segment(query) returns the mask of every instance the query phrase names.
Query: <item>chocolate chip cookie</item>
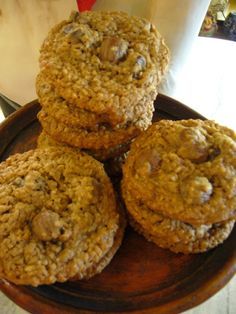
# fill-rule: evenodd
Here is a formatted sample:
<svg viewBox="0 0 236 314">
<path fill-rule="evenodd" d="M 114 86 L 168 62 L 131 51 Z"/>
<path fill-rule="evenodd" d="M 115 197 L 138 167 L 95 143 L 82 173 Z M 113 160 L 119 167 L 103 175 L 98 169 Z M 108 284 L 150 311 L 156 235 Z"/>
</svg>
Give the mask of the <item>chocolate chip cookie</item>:
<svg viewBox="0 0 236 314">
<path fill-rule="evenodd" d="M 135 106 L 135 119 L 134 117 L 130 120 L 129 120 L 124 124 L 117 124 L 112 120 L 105 114 L 100 115 L 86 109 L 81 109 L 70 103 L 56 93 L 55 89 L 47 80 L 43 74 L 43 72 L 40 72 L 37 78 L 36 83 L 36 89 L 38 96 L 39 101 L 43 109 L 49 116 L 53 116 L 56 120 L 62 122 L 60 123 L 68 124 L 74 127 L 83 128 L 87 128 L 96 131 L 103 126 L 115 129 L 121 128 L 127 126 L 128 123 L 130 123 L 134 126 L 143 130 L 147 128 L 151 123 L 154 108 L 153 103 L 156 97 L 156 93 L 152 93 L 152 94 L 148 96 L 144 96 L 142 100 Z"/>
<path fill-rule="evenodd" d="M 124 154 L 129 150 L 130 145 L 130 141 L 121 145 L 118 145 L 113 147 L 109 149 L 92 150 L 76 148 L 77 147 L 67 145 L 67 144 L 55 140 L 43 130 L 40 134 L 37 141 L 37 146 L 40 148 L 45 148 L 53 146 L 54 147 L 61 147 L 69 149 L 71 149 L 75 152 L 80 152 L 82 151 L 100 161 L 104 161 L 112 159 L 118 159 L 123 158 Z"/>
<path fill-rule="evenodd" d="M 49 116 L 43 109 L 38 114 L 38 118 L 44 130 L 54 139 L 59 142 L 62 142 L 71 146 L 83 149 L 99 150 L 102 149 L 112 149 L 117 146 L 122 145 L 130 141 L 138 135 L 141 131 L 140 129 L 134 126 L 128 126 L 124 128 L 115 129 L 110 129 L 105 127 L 101 127 L 96 131 L 88 129 L 77 128 L 60 122 L 56 120 L 53 116 Z"/>
<path fill-rule="evenodd" d="M 174 252 L 179 253 L 179 252 L 187 254 L 190 253 L 198 253 L 206 251 L 215 247 L 223 242 L 228 237 L 232 230 L 235 222 L 234 219 L 216 224 L 209 224 L 197 226 L 196 227 L 178 220 L 171 219 L 163 216 L 154 211 L 141 202 L 133 198 L 132 191 L 127 190 L 127 187 L 123 187 L 123 194 L 130 218 L 130 223 L 134 228 L 138 232 L 145 236 L 149 240 L 155 243 L 162 248 L 167 248 Z"/>
<path fill-rule="evenodd" d="M 236 137 L 235 132 L 212 121 L 192 120 L 173 121 L 163 120 L 154 124 L 134 141 L 123 169 L 124 176 L 123 183 L 133 194 L 137 198 L 154 211 L 166 217 L 188 223 L 195 226 L 219 223 L 236 217 L 236 144 Z"/>
<path fill-rule="evenodd" d="M 74 12 L 68 20 L 62 22 L 52 29 L 42 45 L 40 53 L 40 68 L 48 82 L 54 86 L 56 93 L 70 103 L 78 107 L 100 115 L 105 114 L 115 125 L 137 119 L 137 108 L 144 97 L 157 94 L 157 87 L 166 69 L 169 59 L 169 52 L 162 37 L 151 23 L 142 18 L 131 16 L 123 12 L 87 12 L 82 13 Z"/>
<path fill-rule="evenodd" d="M 120 226 L 121 220 L 113 189 L 109 179 L 105 173 L 102 164 L 86 154 L 82 153 L 76 153 L 57 147 L 48 149 L 38 149 L 12 156 L 0 164 L 0 276 L 17 284 L 24 284 L 36 286 L 43 284 L 51 284 L 55 282 L 63 282 L 75 276 L 82 278 L 90 277 L 92 268 L 96 274 L 102 267 L 97 265 L 105 265 L 103 261 L 108 255 L 113 256 L 121 241 L 124 227 Z"/>
</svg>

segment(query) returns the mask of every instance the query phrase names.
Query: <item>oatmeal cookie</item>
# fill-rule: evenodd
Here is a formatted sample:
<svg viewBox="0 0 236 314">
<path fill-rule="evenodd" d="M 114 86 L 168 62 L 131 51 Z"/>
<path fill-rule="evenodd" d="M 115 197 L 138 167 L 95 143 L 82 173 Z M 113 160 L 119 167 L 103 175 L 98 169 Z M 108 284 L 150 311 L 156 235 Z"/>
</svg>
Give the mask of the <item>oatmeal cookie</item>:
<svg viewBox="0 0 236 314">
<path fill-rule="evenodd" d="M 108 118 L 105 114 L 103 115 L 99 115 L 85 109 L 76 108 L 76 107 L 68 102 L 63 98 L 56 94 L 55 90 L 52 85 L 53 84 L 48 83 L 46 79 L 41 72 L 37 75 L 36 85 L 36 89 L 38 97 L 39 102 L 47 114 L 54 116 L 58 120 L 66 124 L 70 124 L 73 126 L 79 126 L 84 128 L 88 127 L 91 128 L 95 128 L 102 124 L 108 123 Z"/>
<path fill-rule="evenodd" d="M 59 122 L 53 116 L 49 116 L 43 109 L 38 114 L 38 118 L 43 128 L 51 137 L 57 141 L 65 143 L 72 146 L 86 149 L 90 149 L 95 150 L 112 148 L 116 146 L 121 145 L 131 140 L 137 136 L 142 131 L 136 127 L 131 125 L 124 128 L 117 129 L 115 130 L 104 127 L 100 127 L 98 131 L 73 127 Z"/>
<path fill-rule="evenodd" d="M 76 106 L 68 102 L 63 98 L 58 95 L 52 85 L 47 80 L 44 76 L 42 71 L 40 72 L 37 78 L 36 84 L 36 88 L 38 96 L 39 102 L 43 108 L 43 109 L 48 115 L 52 116 L 57 120 L 65 124 L 68 124 L 75 127 L 85 128 L 89 128 L 91 130 L 97 130 L 103 126 L 116 129 L 126 126 L 121 124 L 116 124 L 113 120 L 109 120 L 109 118 L 106 114 L 100 115 L 85 109 L 76 108 Z M 142 130 L 147 128 L 147 126 L 151 124 L 154 108 L 153 103 L 156 97 L 156 92 L 149 95 L 145 95 L 135 107 L 135 113 L 132 121 L 127 121 L 126 124 L 131 123 L 135 126 L 141 128 Z"/>
<path fill-rule="evenodd" d="M 173 121 L 163 120 L 154 124 L 134 141 L 123 169 L 124 178 L 123 185 L 128 187 L 133 194 L 151 209 L 167 217 L 195 225 L 218 223 L 236 217 L 236 144 L 236 136 L 235 132 L 212 121 L 192 120 Z"/>
<path fill-rule="evenodd" d="M 148 241 L 152 242 L 161 247 L 165 249 L 168 249 L 176 253 L 192 254 L 197 253 L 201 253 L 212 249 L 227 239 L 231 232 L 234 226 L 235 220 L 231 220 L 223 222 L 218 224 L 214 224 L 213 226 L 205 236 L 204 238 L 195 240 L 195 241 L 189 243 L 179 242 L 173 243 L 168 241 L 165 237 L 161 237 L 154 235 L 150 233 L 145 229 L 136 221 L 130 216 L 129 218 L 129 222 L 133 229 L 145 237 Z"/>
<path fill-rule="evenodd" d="M 82 151 L 90 155 L 96 159 L 100 161 L 112 160 L 113 159 L 123 158 L 125 157 L 121 157 L 129 150 L 130 145 L 130 141 L 127 142 L 108 149 L 93 150 L 83 149 L 82 150 L 78 148 L 71 146 L 55 140 L 43 130 L 40 134 L 37 141 L 37 146 L 40 148 L 45 148 L 53 146 L 54 147 L 63 147 L 68 149 L 72 149 L 74 152 L 78 152 Z"/>
<path fill-rule="evenodd" d="M 122 12 L 103 12 L 87 11 L 82 13 L 75 13 L 67 20 L 54 27 L 50 32 L 42 45 L 40 53 L 40 68 L 46 78 L 54 87 L 57 94 L 78 107 L 101 115 L 106 114 L 114 124 L 122 124 L 135 119 L 138 110 L 144 111 L 139 104 L 142 99 L 146 96 L 157 93 L 157 86 L 165 72 L 169 59 L 169 52 L 162 37 L 151 23 L 142 18 L 131 16 Z"/>
<path fill-rule="evenodd" d="M 120 215 L 119 223 L 119 227 L 114 237 L 114 241 L 112 246 L 111 248 L 106 254 L 99 262 L 97 265 L 93 265 L 90 269 L 87 270 L 86 276 L 82 278 L 84 279 L 88 279 L 92 277 L 97 274 L 101 273 L 103 270 L 110 262 L 118 250 L 122 242 L 127 222 L 126 220 L 126 216 L 123 207 L 122 209 L 120 205 L 119 211 Z M 75 281 L 81 279 L 79 274 L 69 280 Z"/>
<path fill-rule="evenodd" d="M 60 142 L 56 141 L 51 137 L 44 131 L 42 131 L 39 136 L 37 142 L 37 147 L 39 148 L 58 147 L 62 147 L 69 150 L 80 153 L 82 151 L 102 162 L 103 162 L 106 173 L 110 176 L 120 176 L 122 173 L 122 167 L 127 156 L 130 145 L 130 142 L 117 146 L 113 148 L 101 150 L 89 150 L 76 148 Z"/>
<path fill-rule="evenodd" d="M 126 206 L 130 216 L 131 224 L 135 230 L 144 235 L 147 239 L 152 241 L 163 248 L 167 248 L 177 253 L 181 252 L 186 254 L 191 253 L 200 253 L 209 250 L 222 243 L 229 235 L 233 228 L 235 221 L 233 219 L 228 221 L 216 224 L 202 225 L 195 227 L 189 224 L 184 223 L 179 220 L 174 220 L 163 216 L 152 210 L 139 201 L 134 199 L 130 191 L 123 187 L 123 194 Z"/>
<path fill-rule="evenodd" d="M 119 228 L 119 214 L 113 189 L 110 181 L 104 171 L 102 164 L 86 154 L 81 154 L 58 148 L 38 149 L 9 157 L 6 161 L 0 164 L 0 277 L 4 278 L 17 284 L 27 284 L 35 286 L 43 284 L 51 284 L 57 281 L 63 282 L 78 275 L 83 279 L 90 274 L 92 268 L 99 264 L 112 248 Z"/>
</svg>

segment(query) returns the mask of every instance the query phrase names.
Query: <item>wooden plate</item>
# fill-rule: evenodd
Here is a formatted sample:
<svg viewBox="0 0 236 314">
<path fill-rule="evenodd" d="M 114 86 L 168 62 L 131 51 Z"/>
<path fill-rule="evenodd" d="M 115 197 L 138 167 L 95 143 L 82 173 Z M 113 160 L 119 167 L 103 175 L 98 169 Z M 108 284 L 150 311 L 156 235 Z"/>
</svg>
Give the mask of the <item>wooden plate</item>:
<svg viewBox="0 0 236 314">
<path fill-rule="evenodd" d="M 92 313 L 96 312 L 109 313 L 126 313 L 132 311 L 132 313 L 175 313 L 183 311 L 197 305 L 211 296 L 224 286 L 236 272 L 236 249 L 235 245 L 236 233 L 236 227 L 228 239 L 221 245 L 207 253 L 192 255 L 175 254 L 167 250 L 162 249 L 153 244 L 148 242 L 128 227 L 123 244 L 110 264 L 102 273 L 87 281 L 70 282 L 35 288 L 26 286 L 17 286 L 4 280 L 0 280 L 0 289 L 10 298 L 20 306 L 32 313 L 54 313 Z M 13 153 L 26 151 L 36 146 L 36 140 L 40 130 L 40 126 L 35 116 L 39 110 L 39 104 L 35 101 L 20 109 L 7 118 L 0 126 L 0 159 L 3 160 Z M 204 120 L 202 116 L 176 101 L 160 94 L 156 101 L 156 108 L 154 120 L 162 118 L 167 119 L 199 118 Z"/>
</svg>

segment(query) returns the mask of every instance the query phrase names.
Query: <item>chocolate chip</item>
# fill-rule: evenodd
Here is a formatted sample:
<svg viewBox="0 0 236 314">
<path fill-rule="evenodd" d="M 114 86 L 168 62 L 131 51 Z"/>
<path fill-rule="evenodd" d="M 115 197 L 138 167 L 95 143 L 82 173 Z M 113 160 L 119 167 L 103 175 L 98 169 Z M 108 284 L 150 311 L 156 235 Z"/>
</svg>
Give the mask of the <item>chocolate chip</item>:
<svg viewBox="0 0 236 314">
<path fill-rule="evenodd" d="M 71 23 L 69 24 L 68 24 L 63 28 L 63 32 L 66 34 L 68 34 L 72 32 L 74 28 L 73 24 Z"/>
<path fill-rule="evenodd" d="M 113 63 L 117 63 L 118 61 L 123 60 L 127 53 L 128 49 L 128 42 L 122 39 L 120 39 L 116 37 L 106 37 L 103 41 L 100 48 L 100 59 L 103 61 L 108 61 Z"/>
<path fill-rule="evenodd" d="M 134 167 L 135 173 L 136 173 L 141 176 L 152 175 L 159 168 L 161 161 L 160 155 L 159 155 L 158 151 L 153 148 L 151 148 L 143 151 L 139 156 L 135 162 Z"/>
<path fill-rule="evenodd" d="M 44 210 L 36 215 L 33 220 L 32 223 L 32 228 L 35 235 L 39 240 L 45 241 L 49 241 L 57 239 L 61 234 L 62 223 L 58 214 L 50 210 Z"/>
<path fill-rule="evenodd" d="M 221 154 L 221 150 L 218 148 L 214 148 L 210 150 L 209 153 L 207 161 L 212 161 L 218 156 Z"/>
<path fill-rule="evenodd" d="M 193 127 L 189 127 L 184 129 L 179 133 L 180 146 L 178 150 L 178 155 L 183 158 L 188 159 L 195 163 L 201 163 L 207 161 L 209 152 L 209 148 L 205 135 L 198 129 Z"/>
<path fill-rule="evenodd" d="M 144 56 L 141 55 L 137 57 L 136 62 L 134 66 L 133 75 L 133 77 L 137 79 L 141 77 L 142 70 L 143 71 L 146 67 L 146 60 Z"/>
<path fill-rule="evenodd" d="M 213 192 L 213 187 L 210 181 L 205 177 L 195 176 L 197 177 L 192 177 L 182 182 L 180 188 L 181 194 L 185 201 L 189 204 L 196 204 L 200 205 L 204 203 L 208 202 Z"/>
<path fill-rule="evenodd" d="M 70 33 L 70 38 L 71 42 L 75 44 L 80 42 L 81 36 L 83 35 L 83 31 L 82 33 L 81 29 L 78 29 Z"/>
</svg>

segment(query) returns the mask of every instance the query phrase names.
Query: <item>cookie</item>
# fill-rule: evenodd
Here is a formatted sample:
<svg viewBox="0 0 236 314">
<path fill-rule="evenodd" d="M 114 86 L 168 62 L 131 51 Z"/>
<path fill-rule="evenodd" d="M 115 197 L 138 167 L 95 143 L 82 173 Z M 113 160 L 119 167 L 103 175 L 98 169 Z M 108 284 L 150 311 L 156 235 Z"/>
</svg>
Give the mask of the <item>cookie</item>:
<svg viewBox="0 0 236 314">
<path fill-rule="evenodd" d="M 140 101 L 145 97 L 157 93 L 157 87 L 166 70 L 169 59 L 169 52 L 162 37 L 151 23 L 142 18 L 131 16 L 123 12 L 103 12 L 87 11 L 82 13 L 75 13 L 66 21 L 53 28 L 41 47 L 40 56 L 40 68 L 49 83 L 54 86 L 56 93 L 70 103 L 80 108 L 94 112 L 99 115 L 107 115 L 114 125 L 122 124 L 136 119 Z M 145 111 L 141 107 L 141 112 Z"/>
<path fill-rule="evenodd" d="M 234 226 L 235 220 L 230 220 L 226 222 L 221 222 L 223 223 L 213 225 L 213 226 L 205 236 L 205 238 L 201 239 L 188 243 L 184 243 L 180 242 L 176 243 L 169 242 L 163 237 L 158 237 L 150 233 L 146 230 L 131 217 L 130 216 L 129 222 L 135 231 L 142 235 L 149 241 L 154 243 L 160 247 L 171 250 L 175 253 L 182 253 L 186 254 L 201 253 L 212 249 L 224 241 L 230 234 Z"/>
<path fill-rule="evenodd" d="M 137 138 L 132 145 L 123 169 L 123 185 L 132 191 L 133 195 L 154 211 L 166 217 L 188 223 L 192 225 L 212 224 L 221 222 L 230 219 L 235 219 L 236 215 L 235 209 L 236 205 L 236 137 L 235 132 L 212 121 L 192 120 L 173 121 L 163 120 L 154 124 Z"/>
<path fill-rule="evenodd" d="M 6 161 L 0 164 L 0 276 L 14 283 L 37 286 L 43 284 L 51 284 L 55 282 L 63 282 L 78 275 L 83 279 L 90 274 L 92 268 L 99 264 L 106 255 L 112 249 L 119 227 L 119 213 L 112 185 L 103 168 L 102 164 L 86 154 L 73 152 L 58 148 L 38 149 L 9 157 Z"/>
<path fill-rule="evenodd" d="M 103 115 L 99 115 L 90 111 L 84 109 L 77 108 L 73 105 L 69 103 L 63 98 L 56 94 L 55 90 L 52 85 L 53 84 L 48 83 L 42 72 L 40 72 L 37 77 L 36 84 L 36 89 L 38 97 L 39 102 L 47 114 L 52 115 L 58 120 L 66 124 L 70 124 L 74 126 L 85 128 L 87 127 L 97 129 L 99 125 L 103 124 L 108 123 L 108 119 L 105 114 Z"/>
<path fill-rule="evenodd" d="M 63 147 L 68 149 L 72 149 L 74 152 L 78 152 L 83 151 L 96 159 L 100 161 L 104 161 L 109 160 L 109 162 L 114 159 L 116 161 L 120 164 L 120 160 L 116 160 L 121 158 L 123 163 L 124 154 L 129 150 L 130 145 L 130 141 L 127 142 L 109 149 L 93 150 L 80 149 L 63 143 L 55 140 L 44 131 L 42 131 L 39 136 L 37 142 L 37 146 L 40 148 L 45 148 L 53 146 L 54 147 Z M 120 167 L 119 165 L 119 169 L 121 170 Z"/>
<path fill-rule="evenodd" d="M 215 247 L 223 242 L 228 237 L 232 230 L 235 222 L 233 219 L 225 222 L 210 225 L 203 225 L 196 227 L 193 226 L 180 221 L 167 218 L 157 213 L 133 198 L 130 192 L 123 188 L 123 194 L 126 206 L 129 213 L 131 226 L 133 226 L 136 231 L 140 233 L 146 238 L 163 248 L 169 249 L 174 252 L 179 253 L 179 252 L 187 254 L 204 252 Z"/>
<path fill-rule="evenodd" d="M 120 208 L 119 211 L 120 214 L 119 227 L 114 237 L 114 241 L 113 244 L 111 248 L 106 254 L 99 262 L 97 265 L 93 265 L 90 269 L 87 270 L 87 274 L 86 275 L 83 279 L 88 279 L 102 272 L 104 268 L 108 265 L 118 250 L 122 242 L 127 222 L 126 221 L 126 216 L 123 208 Z M 81 279 L 79 274 L 69 280 L 75 281 Z"/>
<path fill-rule="evenodd" d="M 57 120 L 65 124 L 68 124 L 74 127 L 87 128 L 95 131 L 104 126 L 110 128 L 117 129 L 125 126 L 129 123 L 142 129 L 146 129 L 151 123 L 152 118 L 154 109 L 153 103 L 156 97 L 156 93 L 152 93 L 152 94 L 148 96 L 144 96 L 142 100 L 135 107 L 135 118 L 133 117 L 132 121 L 128 121 L 125 125 L 119 124 L 115 124 L 113 120 L 109 120 L 109 118 L 106 114 L 100 115 L 85 109 L 76 108 L 76 106 L 68 102 L 63 98 L 58 95 L 52 85 L 53 84 L 48 83 L 42 72 L 40 72 L 37 78 L 36 84 L 36 88 L 39 102 L 43 108 L 43 109 L 49 116 L 53 116 Z"/>
<path fill-rule="evenodd" d="M 115 130 L 102 127 L 97 131 L 87 129 L 83 129 L 70 126 L 59 122 L 52 116 L 50 116 L 42 110 L 37 115 L 42 127 L 51 137 L 57 141 L 65 143 L 72 146 L 86 149 L 90 149 L 95 150 L 112 148 L 125 143 L 131 140 L 138 135 L 141 131 L 140 129 L 132 125 L 125 128 L 120 128 Z"/>
</svg>

